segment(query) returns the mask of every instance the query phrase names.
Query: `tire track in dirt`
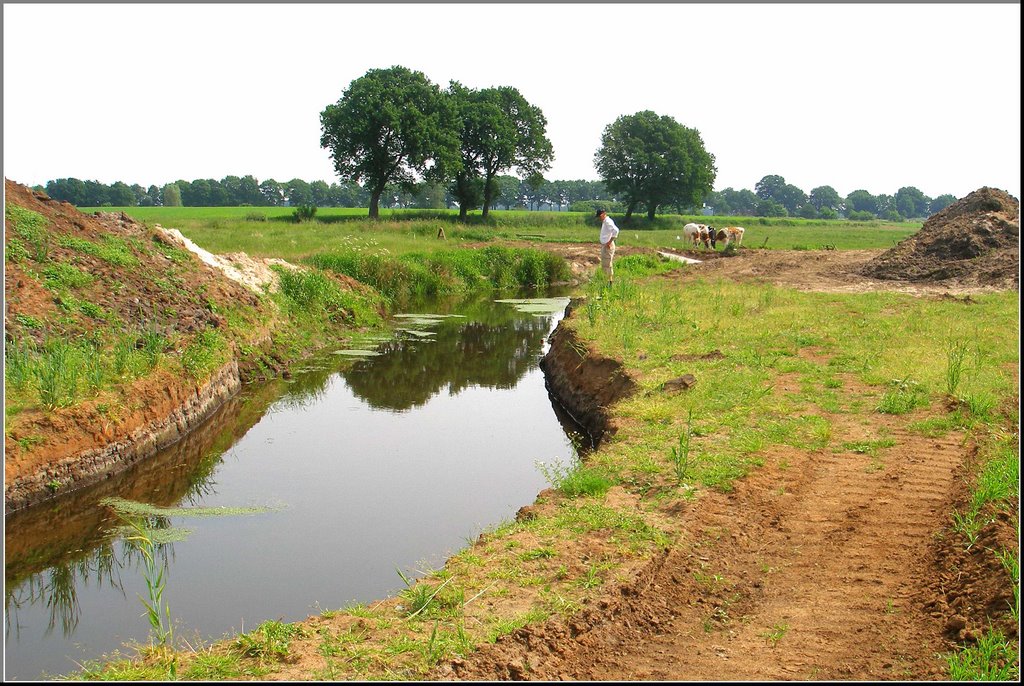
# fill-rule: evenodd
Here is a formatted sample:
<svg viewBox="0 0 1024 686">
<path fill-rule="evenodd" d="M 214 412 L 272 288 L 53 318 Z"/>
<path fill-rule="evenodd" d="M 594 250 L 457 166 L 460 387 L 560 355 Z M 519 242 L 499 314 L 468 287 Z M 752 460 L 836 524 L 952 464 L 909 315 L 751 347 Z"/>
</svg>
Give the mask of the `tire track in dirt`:
<svg viewBox="0 0 1024 686">
<path fill-rule="evenodd" d="M 651 566 L 651 574 L 613 592 L 566 627 L 555 622 L 513 635 L 457 666 L 456 678 L 501 678 L 553 680 L 771 680 L 814 679 L 871 680 L 942 679 L 945 663 L 938 655 L 949 648 L 942 637 L 942 620 L 926 614 L 921 594 L 931 576 L 932 536 L 946 525 L 957 470 L 964 452 L 960 437 L 926 438 L 902 428 L 908 420 L 883 416 L 867 431 L 882 431 L 896 443 L 874 456 L 852 452 L 776 450 L 729 494 L 709 493 L 675 511 L 685 527 L 681 541 Z M 833 446 L 864 438 L 865 426 L 843 426 L 843 415 L 833 415 Z"/>
</svg>

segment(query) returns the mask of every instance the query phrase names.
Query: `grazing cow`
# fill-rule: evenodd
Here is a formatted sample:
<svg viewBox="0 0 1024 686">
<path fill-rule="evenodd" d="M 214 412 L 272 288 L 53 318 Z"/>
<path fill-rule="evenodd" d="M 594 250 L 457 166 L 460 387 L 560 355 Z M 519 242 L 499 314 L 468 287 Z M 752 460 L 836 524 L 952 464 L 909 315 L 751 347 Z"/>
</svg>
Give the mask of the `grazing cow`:
<svg viewBox="0 0 1024 686">
<path fill-rule="evenodd" d="M 728 247 L 730 243 L 735 242 L 737 246 L 741 246 L 745 229 L 742 227 L 726 227 L 717 232 L 717 240 L 725 240 L 725 246 Z"/>
<path fill-rule="evenodd" d="M 706 232 L 706 226 L 702 224 L 692 223 L 688 223 L 683 228 L 684 235 L 689 239 L 694 247 L 695 247 L 702 242 L 701 232 L 703 228 Z"/>
<path fill-rule="evenodd" d="M 718 247 L 718 231 L 716 231 L 714 226 L 709 226 L 705 224 L 700 224 L 700 242 L 705 244 L 705 248 L 710 248 L 713 250 Z"/>
</svg>

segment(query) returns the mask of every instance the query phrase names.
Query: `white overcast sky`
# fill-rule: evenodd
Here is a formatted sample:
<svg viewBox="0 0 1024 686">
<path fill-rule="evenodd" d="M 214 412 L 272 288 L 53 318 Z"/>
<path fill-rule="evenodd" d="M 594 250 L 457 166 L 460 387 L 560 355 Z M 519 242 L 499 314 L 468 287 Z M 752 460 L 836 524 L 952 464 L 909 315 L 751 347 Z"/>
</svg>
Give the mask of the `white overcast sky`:
<svg viewBox="0 0 1024 686">
<path fill-rule="evenodd" d="M 603 129 L 618 117 L 649 109 L 699 131 L 718 168 L 715 190 L 751 188 L 765 175 L 776 174 L 805 191 L 828 184 L 844 195 L 861 188 L 878 195 L 914 185 L 931 198 L 948 192 L 959 198 L 985 185 L 1020 195 L 1020 4 L 615 4 L 611 3 L 217 4 L 3 4 L 4 176 L 29 186 L 64 177 L 143 184 L 253 174 L 257 179 L 337 181 L 328 152 L 320 147 L 320 112 L 367 70 L 399 65 L 421 72 L 443 88 L 453 79 L 471 87 L 513 86 L 544 112 L 556 157 L 547 179 L 598 179 L 592 163 Z"/>
</svg>

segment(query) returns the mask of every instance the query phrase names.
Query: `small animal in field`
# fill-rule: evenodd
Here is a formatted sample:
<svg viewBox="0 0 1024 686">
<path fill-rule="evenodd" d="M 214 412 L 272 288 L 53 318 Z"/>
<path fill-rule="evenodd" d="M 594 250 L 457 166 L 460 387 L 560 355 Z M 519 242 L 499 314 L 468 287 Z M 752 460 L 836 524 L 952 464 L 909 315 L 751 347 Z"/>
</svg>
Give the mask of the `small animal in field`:
<svg viewBox="0 0 1024 686">
<path fill-rule="evenodd" d="M 692 223 L 688 223 L 683 227 L 683 231 L 694 247 L 702 245 L 706 248 L 712 245 L 713 235 L 708 226 L 704 224 Z"/>
<path fill-rule="evenodd" d="M 683 228 L 683 233 L 695 248 L 697 246 L 700 240 L 700 231 L 701 225 L 696 223 L 688 223 Z"/>
<path fill-rule="evenodd" d="M 718 232 L 714 226 L 699 224 L 700 228 L 700 243 L 702 243 L 705 248 L 710 248 L 714 251 L 717 246 L 718 238 Z"/>
<path fill-rule="evenodd" d="M 727 247 L 734 242 L 737 246 L 741 246 L 745 230 L 743 227 L 734 227 L 730 226 L 719 230 L 717 234 L 717 240 L 725 240 L 725 246 Z"/>
</svg>

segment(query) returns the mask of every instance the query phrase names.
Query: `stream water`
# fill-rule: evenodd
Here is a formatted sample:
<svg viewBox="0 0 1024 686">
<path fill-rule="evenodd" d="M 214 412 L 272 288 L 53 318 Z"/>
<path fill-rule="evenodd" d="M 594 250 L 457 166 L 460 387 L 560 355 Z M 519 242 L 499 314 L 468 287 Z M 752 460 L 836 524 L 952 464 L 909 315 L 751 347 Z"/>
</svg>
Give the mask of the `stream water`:
<svg viewBox="0 0 1024 686">
<path fill-rule="evenodd" d="M 131 642 L 148 643 L 150 628 L 141 599 L 147 596 L 139 553 L 118 534 L 119 519 L 100 499 L 113 496 L 159 506 L 266 508 L 256 513 L 211 517 L 165 516 L 165 524 L 190 530 L 186 540 L 161 545 L 157 552 L 167 571 L 164 598 L 174 620 L 175 636 L 205 642 L 256 628 L 263 620 L 297 621 L 324 610 L 381 599 L 405 588 L 397 570 L 413 579 L 438 566 L 482 532 L 510 519 L 548 485 L 535 461 L 572 463 L 580 440 L 573 425 L 550 400 L 538 364 L 567 299 L 546 312 L 521 311 L 514 304 L 487 299 L 435 306 L 430 312 L 454 316 L 429 320 L 406 319 L 399 337 L 376 343 L 375 355 L 354 358 L 340 352 L 293 371 L 292 379 L 248 385 L 187 438 L 116 478 L 5 517 L 5 679 L 49 679 L 78 670 L 80 663 L 108 656 Z"/>
</svg>

